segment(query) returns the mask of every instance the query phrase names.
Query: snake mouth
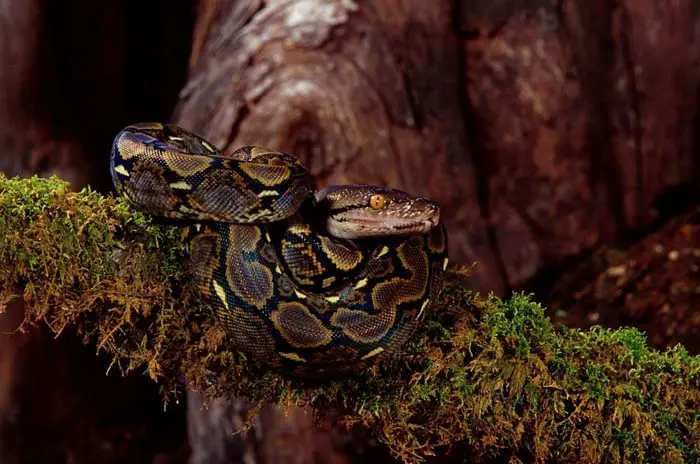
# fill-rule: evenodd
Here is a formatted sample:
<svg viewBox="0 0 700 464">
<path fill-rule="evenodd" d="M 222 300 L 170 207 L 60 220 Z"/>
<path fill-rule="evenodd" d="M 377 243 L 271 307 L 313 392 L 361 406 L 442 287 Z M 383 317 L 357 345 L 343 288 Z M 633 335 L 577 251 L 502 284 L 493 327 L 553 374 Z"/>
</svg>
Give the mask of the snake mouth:
<svg viewBox="0 0 700 464">
<path fill-rule="evenodd" d="M 353 239 L 370 237 L 391 236 L 415 235 L 426 233 L 439 223 L 439 211 L 431 209 L 427 213 L 408 218 L 380 216 L 375 215 L 371 216 L 356 212 L 349 212 L 329 217 L 326 222 L 329 233 L 336 237 L 346 239 Z"/>
<path fill-rule="evenodd" d="M 328 232 L 333 236 L 344 239 L 354 239 L 390 236 L 399 236 L 424 234 L 437 225 L 440 219 L 439 203 L 424 197 L 419 197 L 395 189 L 358 184 L 350 185 L 327 186 L 315 194 L 317 213 L 325 224 Z"/>
</svg>

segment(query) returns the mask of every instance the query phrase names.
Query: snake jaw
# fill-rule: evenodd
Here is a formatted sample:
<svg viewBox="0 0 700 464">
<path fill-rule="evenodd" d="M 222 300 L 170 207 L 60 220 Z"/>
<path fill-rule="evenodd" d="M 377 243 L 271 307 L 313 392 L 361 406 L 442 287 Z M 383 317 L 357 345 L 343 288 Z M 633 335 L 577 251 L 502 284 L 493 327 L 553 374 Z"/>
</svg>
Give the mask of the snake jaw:
<svg viewBox="0 0 700 464">
<path fill-rule="evenodd" d="M 424 233 L 436 226 L 439 220 L 439 214 L 434 218 L 418 220 L 380 219 L 352 218 L 340 217 L 336 218 L 332 217 L 327 218 L 326 225 L 328 232 L 335 237 L 345 239 L 355 239 L 368 237 L 389 236 L 398 236 L 420 234 Z"/>
<path fill-rule="evenodd" d="M 330 186 L 317 194 L 316 198 L 328 232 L 334 237 L 346 239 L 354 239 L 371 237 L 412 235 L 425 233 L 437 225 L 440 219 L 439 203 L 425 198 L 417 197 L 401 191 L 364 185 Z M 378 207 L 375 201 L 378 196 L 382 197 Z"/>
</svg>

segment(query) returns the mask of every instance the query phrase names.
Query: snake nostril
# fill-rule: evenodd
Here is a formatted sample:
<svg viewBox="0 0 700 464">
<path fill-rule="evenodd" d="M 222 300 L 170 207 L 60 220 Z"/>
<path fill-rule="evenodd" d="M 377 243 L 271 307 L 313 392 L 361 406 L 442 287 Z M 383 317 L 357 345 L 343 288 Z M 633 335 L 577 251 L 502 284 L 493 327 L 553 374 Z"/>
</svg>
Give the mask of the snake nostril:
<svg viewBox="0 0 700 464">
<path fill-rule="evenodd" d="M 439 208 L 438 204 L 435 202 L 431 200 L 427 199 L 422 199 L 424 204 L 425 204 L 425 208 L 431 212 L 436 212 Z"/>
</svg>

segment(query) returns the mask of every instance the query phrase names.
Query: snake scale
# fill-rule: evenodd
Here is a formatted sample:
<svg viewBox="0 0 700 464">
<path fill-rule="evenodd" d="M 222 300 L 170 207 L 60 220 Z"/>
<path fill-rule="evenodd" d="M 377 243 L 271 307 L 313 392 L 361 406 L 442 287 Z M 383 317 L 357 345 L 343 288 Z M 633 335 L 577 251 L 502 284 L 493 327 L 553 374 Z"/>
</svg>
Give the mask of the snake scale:
<svg viewBox="0 0 700 464">
<path fill-rule="evenodd" d="M 399 352 L 426 314 L 440 290 L 447 265 L 447 237 L 436 202 L 392 189 L 366 185 L 337 185 L 315 190 L 315 180 L 295 156 L 248 145 L 226 156 L 202 138 L 172 124 L 142 123 L 126 127 L 115 137 L 110 158 L 110 171 L 117 191 L 138 207 L 154 215 L 188 221 L 184 234 L 190 253 L 189 262 L 198 287 L 227 334 L 240 351 L 273 368 L 299 376 L 318 377 L 355 372 Z"/>
</svg>

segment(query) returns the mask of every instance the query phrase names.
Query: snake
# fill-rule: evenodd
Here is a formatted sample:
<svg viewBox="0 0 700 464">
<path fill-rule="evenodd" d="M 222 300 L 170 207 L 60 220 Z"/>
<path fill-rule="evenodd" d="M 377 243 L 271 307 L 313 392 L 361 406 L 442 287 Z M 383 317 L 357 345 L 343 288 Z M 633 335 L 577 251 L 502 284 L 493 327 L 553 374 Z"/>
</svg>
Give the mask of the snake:
<svg viewBox="0 0 700 464">
<path fill-rule="evenodd" d="M 441 289 L 448 262 L 447 234 L 437 202 L 392 188 L 362 184 L 329 185 L 317 190 L 315 178 L 295 155 L 250 145 L 225 154 L 200 136 L 172 124 L 147 122 L 125 126 L 113 140 L 110 158 L 110 174 L 117 193 L 141 210 L 158 217 L 184 221 L 183 238 L 187 245 L 189 265 L 195 283 L 227 337 L 239 352 L 275 370 L 302 377 L 319 377 L 349 374 L 366 369 L 383 359 L 396 358 L 428 314 Z"/>
</svg>

